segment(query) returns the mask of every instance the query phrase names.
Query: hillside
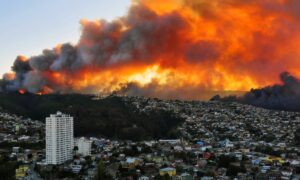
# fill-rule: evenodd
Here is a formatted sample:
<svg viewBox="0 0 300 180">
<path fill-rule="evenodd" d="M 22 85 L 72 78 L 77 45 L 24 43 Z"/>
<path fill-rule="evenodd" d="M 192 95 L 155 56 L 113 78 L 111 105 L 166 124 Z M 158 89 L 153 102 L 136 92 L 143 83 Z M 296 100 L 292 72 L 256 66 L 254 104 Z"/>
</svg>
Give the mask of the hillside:
<svg viewBox="0 0 300 180">
<path fill-rule="evenodd" d="M 26 94 L 22 95 L 15 93 L 0 93 L 0 107 L 9 112 L 33 119 L 43 121 L 50 114 L 59 111 L 70 114 L 74 116 L 75 136 L 102 136 L 112 138 L 130 139 L 134 140 L 166 138 L 173 138 L 176 136 L 175 129 L 179 124 L 183 122 L 182 118 L 177 117 L 171 112 L 164 110 L 151 110 L 151 113 L 138 112 L 136 108 L 129 103 L 125 103 L 121 97 L 111 96 L 101 100 L 92 100 L 92 96 L 77 94 L 61 95 L 55 94 L 39 96 L 40 95 Z"/>
</svg>

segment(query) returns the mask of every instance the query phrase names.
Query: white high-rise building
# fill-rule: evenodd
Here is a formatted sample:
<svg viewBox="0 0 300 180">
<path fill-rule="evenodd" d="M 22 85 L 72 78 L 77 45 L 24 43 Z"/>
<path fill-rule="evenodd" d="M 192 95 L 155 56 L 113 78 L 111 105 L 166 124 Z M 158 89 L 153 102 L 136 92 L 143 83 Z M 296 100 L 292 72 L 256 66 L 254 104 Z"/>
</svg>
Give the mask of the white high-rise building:
<svg viewBox="0 0 300 180">
<path fill-rule="evenodd" d="M 46 119 L 46 163 L 49 164 L 61 164 L 68 160 L 72 159 L 73 155 L 74 140 L 73 127 L 73 119 L 70 115 L 64 114 L 60 112 L 57 112 L 57 114 L 51 114 L 49 118 L 48 116 Z"/>
<path fill-rule="evenodd" d="M 91 147 L 92 141 L 83 137 L 76 139 L 75 142 L 75 146 L 78 146 L 78 153 L 84 156 L 88 156 L 91 155 Z"/>
</svg>

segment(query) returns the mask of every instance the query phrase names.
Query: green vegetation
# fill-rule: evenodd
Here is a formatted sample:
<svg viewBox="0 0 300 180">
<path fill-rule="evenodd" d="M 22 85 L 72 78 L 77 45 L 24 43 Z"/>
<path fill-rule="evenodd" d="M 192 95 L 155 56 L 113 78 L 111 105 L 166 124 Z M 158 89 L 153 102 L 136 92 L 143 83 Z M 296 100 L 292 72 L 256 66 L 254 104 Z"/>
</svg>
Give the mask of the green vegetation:
<svg viewBox="0 0 300 180">
<path fill-rule="evenodd" d="M 294 134 L 294 140 L 296 144 L 296 145 L 300 145 L 300 128 L 298 128 Z"/>
<path fill-rule="evenodd" d="M 44 148 L 45 146 L 45 142 L 32 143 L 24 142 L 1 142 L 0 145 L 0 149 L 7 149 L 11 150 L 12 147 L 21 147 L 25 149 L 32 149 L 39 150 Z"/>
<path fill-rule="evenodd" d="M 9 159 L 8 155 L 2 155 L 4 154 L 0 155 L 0 175 L 1 179 L 5 180 L 16 179 L 14 178 L 15 174 L 15 170 L 18 166 L 18 165 L 17 161 L 13 161 L 9 160 Z"/>
<path fill-rule="evenodd" d="M 0 93 L 0 107 L 12 113 L 37 120 L 44 121 L 47 116 L 58 111 L 70 114 L 74 117 L 74 122 L 75 136 L 102 136 L 112 138 L 137 140 L 165 138 L 174 138 L 178 135 L 174 129 L 183 121 L 170 112 L 162 110 L 152 110 L 146 113 L 138 113 L 134 106 L 125 104 L 121 97 L 112 96 L 101 100 L 92 100 L 92 96 L 87 95 L 75 94 L 61 95 L 57 94 L 45 95 L 42 96 L 30 94 L 21 95 L 17 93 Z"/>
<path fill-rule="evenodd" d="M 105 170 L 103 161 L 100 161 L 98 164 L 97 169 L 97 173 L 95 179 L 96 180 L 104 180 L 105 178 Z"/>
</svg>

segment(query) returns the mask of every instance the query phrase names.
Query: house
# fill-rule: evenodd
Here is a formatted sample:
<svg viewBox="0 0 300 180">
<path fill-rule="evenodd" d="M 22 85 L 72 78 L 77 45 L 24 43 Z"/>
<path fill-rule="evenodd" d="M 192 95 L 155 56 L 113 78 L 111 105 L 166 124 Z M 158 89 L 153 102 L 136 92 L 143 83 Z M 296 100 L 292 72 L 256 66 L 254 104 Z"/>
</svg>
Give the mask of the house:
<svg viewBox="0 0 300 180">
<path fill-rule="evenodd" d="M 160 176 L 165 176 L 167 174 L 171 177 L 176 176 L 176 169 L 174 168 L 168 167 L 166 168 L 160 169 L 160 170 L 159 172 Z"/>
<path fill-rule="evenodd" d="M 21 166 L 17 169 L 16 169 L 15 173 L 16 171 L 16 179 L 23 179 L 26 175 L 29 169 L 29 167 L 25 165 Z"/>
<path fill-rule="evenodd" d="M 202 179 L 200 180 L 213 180 L 214 178 L 213 177 L 205 176 L 200 178 Z"/>
<path fill-rule="evenodd" d="M 192 174 L 191 176 L 189 173 L 183 173 L 177 178 L 180 180 L 193 180 Z"/>
<path fill-rule="evenodd" d="M 281 164 L 285 163 L 285 162 L 282 158 L 278 157 L 274 157 L 268 156 L 265 158 L 264 159 L 265 161 L 274 163 L 277 162 Z"/>
<path fill-rule="evenodd" d="M 203 151 L 203 152 L 213 148 L 211 145 L 206 145 L 199 148 L 201 149 L 199 150 Z"/>
<path fill-rule="evenodd" d="M 150 180 L 150 178 L 146 176 L 142 176 L 137 179 L 139 180 Z"/>
<path fill-rule="evenodd" d="M 95 177 L 96 173 L 96 168 L 91 168 L 93 169 L 88 169 L 87 173 L 89 178 L 91 179 Z"/>
<path fill-rule="evenodd" d="M 132 169 L 139 165 L 140 164 L 140 160 L 138 158 L 134 158 L 128 157 L 125 162 L 122 163 L 122 167 L 128 169 Z"/>
<path fill-rule="evenodd" d="M 20 147 L 13 147 L 12 150 L 12 152 L 17 153 L 21 152 L 20 151 Z"/>
<path fill-rule="evenodd" d="M 234 147 L 234 145 L 230 140 L 226 139 L 225 140 L 220 142 L 219 144 L 223 147 L 230 148 Z"/>
<path fill-rule="evenodd" d="M 79 147 L 78 148 L 78 153 L 84 156 L 88 156 L 91 155 L 91 149 L 92 141 L 83 137 L 76 139 L 75 140 L 75 146 Z"/>
<path fill-rule="evenodd" d="M 72 165 L 72 172 L 78 174 L 82 168 L 82 165 Z"/>
<path fill-rule="evenodd" d="M 158 141 L 161 143 L 166 143 L 173 144 L 180 143 L 180 139 L 162 139 Z"/>
<path fill-rule="evenodd" d="M 293 174 L 293 172 L 289 171 L 282 171 L 281 174 L 282 176 L 281 177 L 282 179 L 286 179 L 289 180 Z"/>
</svg>

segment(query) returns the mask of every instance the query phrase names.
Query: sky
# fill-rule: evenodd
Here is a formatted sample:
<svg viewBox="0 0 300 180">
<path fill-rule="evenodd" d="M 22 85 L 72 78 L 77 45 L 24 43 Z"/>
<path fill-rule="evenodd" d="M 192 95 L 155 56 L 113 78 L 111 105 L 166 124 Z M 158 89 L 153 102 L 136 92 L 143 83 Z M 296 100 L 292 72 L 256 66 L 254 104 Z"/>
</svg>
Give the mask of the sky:
<svg viewBox="0 0 300 180">
<path fill-rule="evenodd" d="M 104 19 L 111 20 L 121 16 L 127 13 L 130 4 L 130 0 L 57 0 L 42 1 L 40 0 L 34 0 L 4 1 L 0 1 L 0 52 L 0 78 L 5 72 L 9 72 L 15 58 L 19 55 L 24 55 L 28 57 L 40 54 L 42 50 L 47 48 L 50 49 L 54 47 L 58 44 L 69 42 L 76 43 L 80 36 L 80 25 L 79 23 L 81 19 L 87 19 L 91 20 Z"/>
</svg>

